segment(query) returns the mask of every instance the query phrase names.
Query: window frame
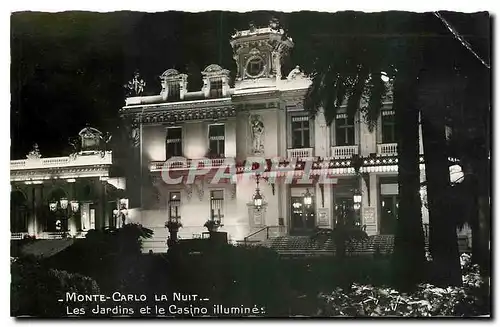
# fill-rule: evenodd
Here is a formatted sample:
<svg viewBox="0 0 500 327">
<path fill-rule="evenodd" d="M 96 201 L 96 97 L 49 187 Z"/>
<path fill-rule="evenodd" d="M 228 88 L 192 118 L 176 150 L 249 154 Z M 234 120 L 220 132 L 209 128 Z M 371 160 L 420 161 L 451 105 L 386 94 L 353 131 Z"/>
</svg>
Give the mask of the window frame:
<svg viewBox="0 0 500 327">
<path fill-rule="evenodd" d="M 292 149 L 301 148 L 312 148 L 311 136 L 312 130 L 311 125 L 311 120 L 308 115 L 295 115 L 291 116 L 290 125 L 290 132 L 291 140 L 290 144 Z M 297 145 L 294 141 L 295 139 L 295 133 L 300 133 L 300 141 Z M 294 124 L 298 123 L 300 124 L 300 128 L 294 128 Z M 304 126 L 307 122 L 307 128 Z M 307 130 L 307 138 L 305 135 Z"/>
<path fill-rule="evenodd" d="M 183 155 L 183 128 L 180 126 L 171 126 L 166 128 L 165 149 L 166 160 L 167 160 L 174 157 L 179 157 Z M 169 130 L 173 130 L 174 129 L 179 129 L 180 131 L 180 135 L 179 133 L 180 138 L 169 138 Z M 173 148 L 178 150 L 176 151 L 172 151 L 175 153 L 170 153 L 169 148 L 169 144 L 171 144 L 178 145 Z"/>
<path fill-rule="evenodd" d="M 225 157 L 226 126 L 227 125 L 218 123 L 216 124 L 212 124 L 208 125 L 208 152 L 209 156 L 218 157 Z M 221 126 L 222 134 L 223 135 L 211 135 L 211 128 L 216 126 L 218 127 Z M 213 149 L 212 144 L 214 141 L 216 145 L 216 149 Z"/>
<path fill-rule="evenodd" d="M 380 143 L 384 144 L 397 143 L 396 132 L 396 125 L 395 114 L 394 110 L 382 110 L 381 112 L 380 123 Z M 391 130 L 390 134 L 392 134 L 391 140 L 388 140 L 384 138 L 386 128 L 390 128 Z M 383 118 L 386 117 L 391 117 L 391 121 L 388 121 Z"/>
<path fill-rule="evenodd" d="M 179 191 L 170 191 L 169 194 L 168 204 L 169 212 L 169 220 L 173 218 L 177 218 L 175 219 L 179 220 L 181 219 L 180 209 L 182 202 L 181 192 Z M 178 199 L 173 198 L 173 194 L 178 195 Z M 175 213 L 175 215 L 172 214 Z"/>
<path fill-rule="evenodd" d="M 210 208 L 210 212 L 209 217 L 210 221 L 217 221 L 220 223 L 222 223 L 224 216 L 224 212 L 225 198 L 224 189 L 211 189 L 210 192 L 210 205 L 209 203 Z M 220 197 L 215 197 L 213 196 L 218 193 L 222 196 Z M 215 214 L 215 210 L 218 210 L 217 214 Z"/>
</svg>

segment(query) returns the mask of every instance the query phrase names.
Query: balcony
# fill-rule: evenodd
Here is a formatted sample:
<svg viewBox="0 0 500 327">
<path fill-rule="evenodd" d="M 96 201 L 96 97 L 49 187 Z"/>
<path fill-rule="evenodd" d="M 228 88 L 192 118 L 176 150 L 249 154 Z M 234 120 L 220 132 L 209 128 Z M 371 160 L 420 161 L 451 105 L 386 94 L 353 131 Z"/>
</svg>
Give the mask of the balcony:
<svg viewBox="0 0 500 327">
<path fill-rule="evenodd" d="M 226 160 L 229 162 L 234 162 L 234 158 L 214 158 L 210 159 L 186 159 L 172 160 L 168 160 L 168 167 L 165 161 L 154 161 L 150 162 L 149 170 L 152 172 L 156 171 L 160 171 L 167 168 L 170 170 L 177 170 L 194 169 L 207 168 L 218 167 L 223 166 Z"/>
<path fill-rule="evenodd" d="M 397 143 L 385 143 L 383 144 L 377 144 L 377 154 L 381 156 L 396 156 L 397 154 Z"/>
<path fill-rule="evenodd" d="M 10 169 L 13 170 L 36 169 L 47 168 L 56 168 L 80 166 L 107 165 L 112 165 L 112 155 L 111 150 L 102 154 L 101 153 L 86 155 L 80 155 L 74 156 L 45 158 L 35 159 L 13 160 L 10 161 Z"/>
<path fill-rule="evenodd" d="M 11 232 L 11 240 L 21 240 L 25 238 L 28 234 L 27 232 Z"/>
<path fill-rule="evenodd" d="M 335 146 L 331 147 L 331 155 L 333 158 L 337 158 L 344 159 L 350 158 L 354 155 L 360 154 L 359 153 L 359 145 L 352 145 L 348 146 Z"/>
<path fill-rule="evenodd" d="M 288 149 L 287 152 L 287 157 L 288 159 L 297 158 L 312 158 L 313 156 L 313 148 L 297 148 L 295 149 Z"/>
</svg>

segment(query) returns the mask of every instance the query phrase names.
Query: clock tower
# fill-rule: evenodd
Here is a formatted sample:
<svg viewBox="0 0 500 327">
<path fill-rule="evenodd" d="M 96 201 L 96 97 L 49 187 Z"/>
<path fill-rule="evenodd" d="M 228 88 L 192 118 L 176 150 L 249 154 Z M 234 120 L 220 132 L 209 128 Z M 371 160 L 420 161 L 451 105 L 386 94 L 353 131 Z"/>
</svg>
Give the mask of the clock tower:
<svg viewBox="0 0 500 327">
<path fill-rule="evenodd" d="M 286 36 L 284 31 L 280 26 L 278 21 L 273 19 L 267 27 L 261 28 L 257 28 L 251 23 L 249 30 L 238 31 L 232 36 L 230 42 L 233 49 L 233 57 L 236 62 L 237 67 L 236 84 L 244 84 L 245 81 L 253 81 L 266 79 L 269 80 L 277 80 L 281 79 L 281 64 L 282 60 L 293 46 L 292 39 Z"/>
</svg>

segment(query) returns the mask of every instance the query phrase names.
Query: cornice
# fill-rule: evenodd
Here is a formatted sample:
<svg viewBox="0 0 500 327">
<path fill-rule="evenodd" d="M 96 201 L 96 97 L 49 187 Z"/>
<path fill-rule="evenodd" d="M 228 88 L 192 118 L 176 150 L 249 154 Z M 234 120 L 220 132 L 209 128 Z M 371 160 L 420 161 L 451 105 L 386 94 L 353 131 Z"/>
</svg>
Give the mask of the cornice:
<svg viewBox="0 0 500 327">
<path fill-rule="evenodd" d="M 95 177 L 108 176 L 110 167 L 109 165 L 94 165 L 96 166 L 79 167 L 57 168 L 49 168 L 41 169 L 25 170 L 11 171 L 10 176 L 11 182 L 18 181 L 44 180 L 55 179 L 79 178 L 84 177 Z"/>
<path fill-rule="evenodd" d="M 186 121 L 199 120 L 214 119 L 234 117 L 236 116 L 236 109 L 232 106 L 217 107 L 193 108 L 187 108 L 183 109 L 149 112 L 145 111 L 144 113 L 136 112 L 130 112 L 123 115 L 127 116 L 132 116 L 132 124 L 144 123 L 149 124 Z"/>
</svg>

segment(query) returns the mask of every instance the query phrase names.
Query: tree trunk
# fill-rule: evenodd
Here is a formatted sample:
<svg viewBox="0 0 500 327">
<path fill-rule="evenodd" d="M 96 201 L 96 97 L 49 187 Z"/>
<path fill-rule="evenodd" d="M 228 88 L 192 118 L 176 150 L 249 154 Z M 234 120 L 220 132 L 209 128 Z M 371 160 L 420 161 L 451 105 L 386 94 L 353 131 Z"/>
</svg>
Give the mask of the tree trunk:
<svg viewBox="0 0 500 327">
<path fill-rule="evenodd" d="M 457 217 L 453 214 L 451 205 L 452 199 L 452 193 L 449 176 L 449 167 L 445 125 L 446 108 L 455 108 L 454 104 L 462 90 L 461 80 L 447 70 L 442 72 L 434 70 L 432 72 L 422 71 L 419 75 L 419 86 L 418 105 L 421 110 L 421 118 L 423 142 L 425 158 L 425 167 L 427 182 L 427 189 L 429 209 L 429 248 L 433 259 L 433 263 L 435 283 L 440 286 L 446 286 L 450 285 L 457 286 L 462 285 L 457 236 Z"/>
<path fill-rule="evenodd" d="M 400 72 L 395 81 L 394 96 L 394 104 L 396 119 L 396 130 L 398 141 L 398 170 L 399 204 L 398 218 L 395 238 L 394 251 L 393 277 L 396 287 L 402 291 L 409 291 L 424 279 L 425 256 L 424 241 L 421 212 L 419 160 L 418 111 L 415 107 L 415 92 L 413 79 L 409 73 Z"/>
<path fill-rule="evenodd" d="M 436 108 L 431 106 L 422 111 L 422 130 L 425 159 L 425 167 L 427 182 L 427 190 L 429 209 L 429 247 L 433 260 L 435 283 L 439 286 L 447 286 L 451 285 L 456 286 L 462 285 L 461 271 L 460 266 L 455 218 L 450 211 L 448 195 L 450 186 L 448 160 L 446 150 L 444 115 L 441 108 Z"/>
</svg>

